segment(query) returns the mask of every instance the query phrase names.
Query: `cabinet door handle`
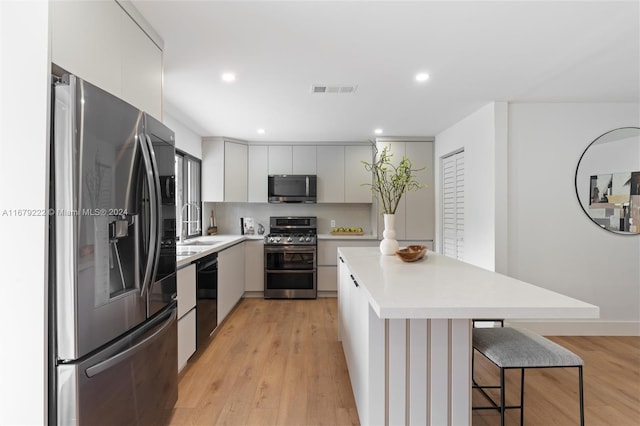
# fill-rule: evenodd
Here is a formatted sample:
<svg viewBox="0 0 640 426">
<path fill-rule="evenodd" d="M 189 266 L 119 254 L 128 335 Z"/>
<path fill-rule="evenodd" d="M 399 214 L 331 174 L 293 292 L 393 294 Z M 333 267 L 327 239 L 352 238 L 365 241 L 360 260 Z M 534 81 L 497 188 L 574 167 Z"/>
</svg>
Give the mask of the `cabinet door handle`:
<svg viewBox="0 0 640 426">
<path fill-rule="evenodd" d="M 341 263 L 344 263 L 344 261 L 342 257 L 340 255 L 339 257 L 339 261 L 340 259 Z"/>
<path fill-rule="evenodd" d="M 350 275 L 350 279 L 351 278 L 353 282 L 356 287 L 359 287 L 359 285 L 353 276 L 354 275 Z"/>
</svg>

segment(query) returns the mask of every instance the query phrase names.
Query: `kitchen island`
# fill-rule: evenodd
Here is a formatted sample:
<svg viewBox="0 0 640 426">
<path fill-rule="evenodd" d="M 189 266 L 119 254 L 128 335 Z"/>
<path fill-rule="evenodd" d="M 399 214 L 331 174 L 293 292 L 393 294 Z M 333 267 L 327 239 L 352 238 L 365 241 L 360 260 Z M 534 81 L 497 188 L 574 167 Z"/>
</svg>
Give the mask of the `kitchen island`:
<svg viewBox="0 0 640 426">
<path fill-rule="evenodd" d="M 599 307 L 518 280 L 431 252 L 419 262 L 405 263 L 394 256 L 382 256 L 377 247 L 363 248 L 340 247 L 338 251 L 338 301 L 339 337 L 343 345 L 361 424 L 374 425 L 382 424 L 471 425 L 471 319 L 590 319 L 599 317 Z"/>
</svg>

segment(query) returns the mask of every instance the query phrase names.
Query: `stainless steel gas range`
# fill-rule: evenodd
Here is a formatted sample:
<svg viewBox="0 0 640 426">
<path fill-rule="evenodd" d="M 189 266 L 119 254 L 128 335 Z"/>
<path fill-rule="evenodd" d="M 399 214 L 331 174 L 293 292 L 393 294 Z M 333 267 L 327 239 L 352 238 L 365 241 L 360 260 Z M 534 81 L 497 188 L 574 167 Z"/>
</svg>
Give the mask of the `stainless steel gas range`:
<svg viewBox="0 0 640 426">
<path fill-rule="evenodd" d="M 317 217 L 270 217 L 270 234 L 264 238 L 265 268 L 264 297 L 290 299 L 296 298 L 313 299 L 317 297 Z"/>
</svg>

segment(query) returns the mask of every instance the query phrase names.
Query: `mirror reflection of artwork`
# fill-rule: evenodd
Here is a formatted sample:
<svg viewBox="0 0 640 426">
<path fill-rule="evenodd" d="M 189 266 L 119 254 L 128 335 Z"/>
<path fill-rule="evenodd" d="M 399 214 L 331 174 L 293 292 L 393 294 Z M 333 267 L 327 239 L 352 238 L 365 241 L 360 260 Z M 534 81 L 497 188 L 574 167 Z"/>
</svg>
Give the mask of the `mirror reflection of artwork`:
<svg viewBox="0 0 640 426">
<path fill-rule="evenodd" d="M 640 176 L 640 172 L 625 172 L 623 173 L 613 173 L 596 175 L 590 176 L 590 187 L 589 214 L 592 219 L 601 226 L 606 229 L 625 232 L 635 232 L 635 224 L 640 224 L 640 218 L 633 217 L 631 213 L 631 203 L 632 193 L 635 189 L 631 184 L 633 175 Z M 640 196 L 639 199 L 635 204 L 640 208 Z M 630 231 L 633 226 L 634 231 Z"/>
<path fill-rule="evenodd" d="M 576 193 L 581 206 L 590 219 L 602 228 L 616 233 L 627 234 L 640 234 L 640 128 L 634 127 L 626 127 L 612 130 L 595 139 L 582 154 L 576 170 Z"/>
</svg>

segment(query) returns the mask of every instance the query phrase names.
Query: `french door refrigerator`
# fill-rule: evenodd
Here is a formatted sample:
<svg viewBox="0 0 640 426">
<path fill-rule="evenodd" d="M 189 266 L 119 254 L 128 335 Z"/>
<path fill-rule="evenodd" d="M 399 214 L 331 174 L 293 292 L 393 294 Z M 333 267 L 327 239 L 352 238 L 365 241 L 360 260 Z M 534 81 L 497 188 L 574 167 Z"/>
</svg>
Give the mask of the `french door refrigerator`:
<svg viewBox="0 0 640 426">
<path fill-rule="evenodd" d="M 53 86 L 51 167 L 50 250 L 50 386 L 49 421 L 61 425 L 124 425 L 145 424 L 156 425 L 165 423 L 177 398 L 177 355 L 175 221 L 175 153 L 173 132 L 158 121 L 122 100 L 75 76 L 68 74 L 54 80 Z"/>
</svg>

